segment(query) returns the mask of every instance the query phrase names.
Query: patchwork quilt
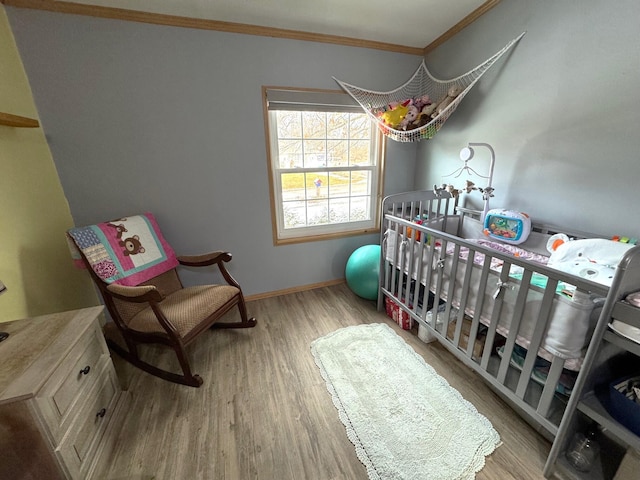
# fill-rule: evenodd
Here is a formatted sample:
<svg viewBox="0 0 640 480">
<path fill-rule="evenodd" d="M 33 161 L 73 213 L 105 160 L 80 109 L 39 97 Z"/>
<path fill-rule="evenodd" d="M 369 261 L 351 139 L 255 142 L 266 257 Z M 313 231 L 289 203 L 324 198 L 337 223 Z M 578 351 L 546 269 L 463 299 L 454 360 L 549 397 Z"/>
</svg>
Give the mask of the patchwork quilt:
<svg viewBox="0 0 640 480">
<path fill-rule="evenodd" d="M 158 275 L 174 268 L 179 264 L 174 252 L 162 235 L 155 219 L 151 212 L 84 227 L 73 228 L 68 231 L 72 255 L 77 265 L 84 267 L 79 251 L 85 256 L 94 272 L 105 282 L 129 286 L 136 286 Z"/>
</svg>

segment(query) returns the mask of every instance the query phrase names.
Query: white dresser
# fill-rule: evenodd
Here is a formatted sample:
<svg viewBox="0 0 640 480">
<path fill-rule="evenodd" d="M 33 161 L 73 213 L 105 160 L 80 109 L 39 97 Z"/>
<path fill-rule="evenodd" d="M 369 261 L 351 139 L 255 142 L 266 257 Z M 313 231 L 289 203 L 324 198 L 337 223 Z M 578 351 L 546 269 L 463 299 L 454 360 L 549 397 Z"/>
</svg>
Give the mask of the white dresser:
<svg viewBox="0 0 640 480">
<path fill-rule="evenodd" d="M 99 474 L 99 460 L 114 447 L 128 396 L 120 387 L 100 326 L 99 317 L 104 307 L 92 307 L 84 309 L 47 315 L 0 324 L 0 331 L 8 332 L 10 336 L 0 343 L 0 478 L 25 480 L 36 479 L 88 479 Z"/>
</svg>

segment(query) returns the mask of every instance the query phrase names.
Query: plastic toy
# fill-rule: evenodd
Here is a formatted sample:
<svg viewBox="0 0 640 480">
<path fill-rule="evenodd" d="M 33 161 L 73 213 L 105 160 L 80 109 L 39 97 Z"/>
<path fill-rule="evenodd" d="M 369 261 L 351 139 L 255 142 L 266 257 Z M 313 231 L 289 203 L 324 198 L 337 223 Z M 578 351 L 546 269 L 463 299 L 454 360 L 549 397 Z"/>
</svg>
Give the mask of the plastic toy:
<svg viewBox="0 0 640 480">
<path fill-rule="evenodd" d="M 529 216 L 525 213 L 501 209 L 493 209 L 488 211 L 485 217 L 484 228 L 485 235 L 504 242 L 512 244 L 518 244 L 524 242 L 528 237 L 531 230 L 531 221 Z"/>
<path fill-rule="evenodd" d="M 411 239 L 416 241 L 420 241 L 421 237 L 421 232 L 417 230 L 414 233 L 414 229 L 410 227 L 407 227 L 407 236 Z M 421 226 L 423 223 L 423 221 L 418 219 L 413 222 Z"/>
<path fill-rule="evenodd" d="M 357 295 L 368 300 L 376 300 L 378 295 L 380 260 L 381 249 L 380 245 L 365 245 L 355 250 L 348 259 L 345 270 L 345 275 L 348 287 Z"/>
<path fill-rule="evenodd" d="M 624 236 L 614 235 L 611 240 L 623 243 L 628 243 L 633 245 L 637 245 L 638 239 L 633 237 L 628 237 Z"/>
</svg>

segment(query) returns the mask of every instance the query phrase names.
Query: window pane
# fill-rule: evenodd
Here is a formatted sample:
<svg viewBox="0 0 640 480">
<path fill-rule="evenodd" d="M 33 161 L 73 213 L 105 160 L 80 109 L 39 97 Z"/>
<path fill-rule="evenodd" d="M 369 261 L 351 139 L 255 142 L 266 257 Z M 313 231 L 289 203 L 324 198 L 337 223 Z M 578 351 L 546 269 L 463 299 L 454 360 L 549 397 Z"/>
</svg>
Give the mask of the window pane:
<svg viewBox="0 0 640 480">
<path fill-rule="evenodd" d="M 334 139 L 345 139 L 349 138 L 349 113 L 341 112 L 333 112 L 327 114 L 327 138 Z"/>
<path fill-rule="evenodd" d="M 370 204 L 370 196 L 364 197 L 352 197 L 351 201 L 350 216 L 350 221 L 362 221 L 371 219 Z"/>
<path fill-rule="evenodd" d="M 346 171 L 342 171 L 340 172 L 330 172 L 328 176 L 329 178 L 329 195 L 331 198 L 342 197 L 348 197 L 350 190 L 350 172 Z"/>
<path fill-rule="evenodd" d="M 369 139 L 371 134 L 371 122 L 366 114 L 356 114 L 352 113 L 350 116 L 350 138 L 355 139 Z"/>
<path fill-rule="evenodd" d="M 344 166 L 348 166 L 349 154 L 348 147 L 349 149 L 349 142 L 346 140 L 327 140 L 326 145 L 328 162 L 327 167 Z"/>
<path fill-rule="evenodd" d="M 350 142 L 350 165 L 371 165 L 372 161 L 370 153 L 370 140 L 354 140 Z"/>
<path fill-rule="evenodd" d="M 370 178 L 371 172 L 367 171 L 356 171 L 351 173 L 351 195 L 365 195 L 369 193 L 370 183 Z"/>
<path fill-rule="evenodd" d="M 302 112 L 303 132 L 303 138 L 320 138 L 324 139 L 326 136 L 326 112 Z"/>
<path fill-rule="evenodd" d="M 326 140 L 303 140 L 304 160 L 304 168 L 322 167 L 326 166 L 326 158 L 327 154 L 326 149 Z"/>
<path fill-rule="evenodd" d="M 349 214 L 349 198 L 338 198 L 329 200 L 330 210 L 330 218 L 332 223 L 345 223 L 350 221 Z"/>
<path fill-rule="evenodd" d="M 306 202 L 303 201 L 299 202 L 283 202 L 282 206 L 283 210 L 284 228 L 290 228 L 302 227 L 306 226 Z"/>
<path fill-rule="evenodd" d="M 300 168 L 303 166 L 302 151 L 302 144 L 300 140 L 287 140 L 279 139 L 279 168 Z"/>
<path fill-rule="evenodd" d="M 314 173 L 307 173 L 305 183 L 307 192 L 306 193 L 306 199 L 322 198 L 326 198 L 328 195 L 328 174 L 323 172 L 318 172 Z"/>
<path fill-rule="evenodd" d="M 282 200 L 285 202 L 293 200 L 301 200 L 305 198 L 304 173 L 288 173 L 286 174 L 281 174 Z"/>
<path fill-rule="evenodd" d="M 278 138 L 301 138 L 302 134 L 302 118 L 300 112 L 286 111 L 277 111 L 277 134 Z"/>
<path fill-rule="evenodd" d="M 327 200 L 310 200 L 307 204 L 307 209 L 308 225 L 315 225 L 328 224 L 329 222 L 328 204 Z"/>
</svg>

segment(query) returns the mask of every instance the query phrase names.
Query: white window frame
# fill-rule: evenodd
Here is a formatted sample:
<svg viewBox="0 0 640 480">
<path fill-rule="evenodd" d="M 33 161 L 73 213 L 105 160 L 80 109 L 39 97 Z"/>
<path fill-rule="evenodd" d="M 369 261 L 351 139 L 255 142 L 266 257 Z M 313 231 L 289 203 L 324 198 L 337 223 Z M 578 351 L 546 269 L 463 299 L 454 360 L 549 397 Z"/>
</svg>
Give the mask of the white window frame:
<svg viewBox="0 0 640 480">
<path fill-rule="evenodd" d="M 292 169 L 280 168 L 279 161 L 276 116 L 276 110 L 343 112 L 363 113 L 361 107 L 348 95 L 341 91 L 262 86 L 263 94 L 268 168 L 269 172 L 273 239 L 275 245 L 295 243 L 378 232 L 380 227 L 380 207 L 382 196 L 386 139 L 371 121 L 371 142 L 370 153 L 372 164 L 365 166 L 355 166 L 326 167 L 318 166 Z M 368 206 L 371 216 L 370 220 L 285 228 L 281 179 L 281 174 L 289 171 L 299 173 L 316 172 L 359 171 L 365 170 L 371 172 L 369 188 L 370 201 Z"/>
</svg>

